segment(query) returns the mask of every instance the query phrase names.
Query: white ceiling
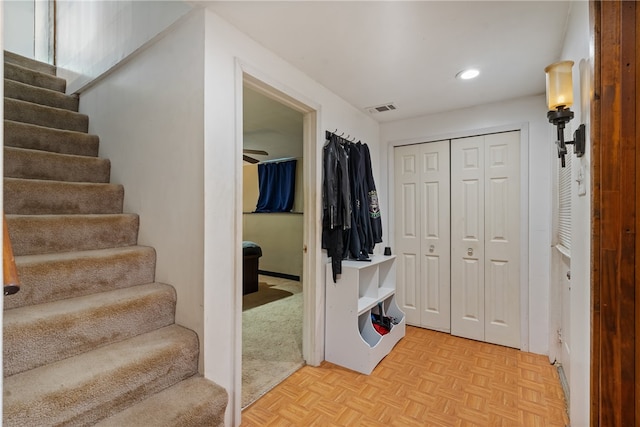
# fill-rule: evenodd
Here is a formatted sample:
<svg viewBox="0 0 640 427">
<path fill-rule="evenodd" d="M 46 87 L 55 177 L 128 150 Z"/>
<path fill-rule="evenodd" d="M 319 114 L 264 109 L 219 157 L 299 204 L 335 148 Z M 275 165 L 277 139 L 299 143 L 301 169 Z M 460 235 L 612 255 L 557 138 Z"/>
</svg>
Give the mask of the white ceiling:
<svg viewBox="0 0 640 427">
<path fill-rule="evenodd" d="M 567 1 L 388 1 L 208 1 L 206 6 L 255 40 L 367 114 L 367 107 L 393 102 L 398 110 L 370 115 L 377 121 L 385 122 L 543 93 L 545 89 L 544 67 L 560 59 L 571 2 Z M 481 75 L 474 80 L 464 81 L 454 78 L 458 72 L 469 67 L 479 68 Z"/>
</svg>

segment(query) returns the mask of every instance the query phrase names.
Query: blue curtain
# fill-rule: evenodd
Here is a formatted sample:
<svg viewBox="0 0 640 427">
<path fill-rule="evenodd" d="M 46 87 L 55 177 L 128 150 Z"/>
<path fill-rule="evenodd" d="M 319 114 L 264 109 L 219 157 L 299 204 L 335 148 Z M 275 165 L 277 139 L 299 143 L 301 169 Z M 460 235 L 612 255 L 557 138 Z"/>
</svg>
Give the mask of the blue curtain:
<svg viewBox="0 0 640 427">
<path fill-rule="evenodd" d="M 267 163 L 262 163 L 258 164 L 259 191 L 259 196 L 255 212 L 289 212 L 293 207 L 295 188 L 295 181 L 296 159 L 288 161 Z"/>
</svg>

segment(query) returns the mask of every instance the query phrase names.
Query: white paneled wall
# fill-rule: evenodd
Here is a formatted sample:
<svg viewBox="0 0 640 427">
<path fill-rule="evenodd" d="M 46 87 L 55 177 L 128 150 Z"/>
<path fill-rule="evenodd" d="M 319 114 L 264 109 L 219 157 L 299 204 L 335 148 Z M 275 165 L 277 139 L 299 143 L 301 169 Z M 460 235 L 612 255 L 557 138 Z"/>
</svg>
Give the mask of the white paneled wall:
<svg viewBox="0 0 640 427">
<path fill-rule="evenodd" d="M 192 9 L 188 2 L 176 1 L 142 1 L 130 0 L 108 1 L 77 1 L 57 0 L 56 5 L 56 22 L 57 36 L 56 57 L 59 75 L 68 80 L 67 93 L 74 93 L 107 71 L 151 40 Z"/>
<path fill-rule="evenodd" d="M 34 26 L 35 8 L 35 0 L 25 0 L 21 1 L 3 1 L 4 12 L 2 33 L 5 50 L 34 59 L 34 38 L 35 30 Z"/>
</svg>

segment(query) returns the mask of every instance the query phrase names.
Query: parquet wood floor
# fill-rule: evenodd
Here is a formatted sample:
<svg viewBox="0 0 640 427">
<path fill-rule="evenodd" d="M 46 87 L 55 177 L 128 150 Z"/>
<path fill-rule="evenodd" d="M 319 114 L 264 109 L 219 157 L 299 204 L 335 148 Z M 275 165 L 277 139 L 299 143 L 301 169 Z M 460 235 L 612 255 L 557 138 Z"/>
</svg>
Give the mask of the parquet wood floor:
<svg viewBox="0 0 640 427">
<path fill-rule="evenodd" d="M 562 427 L 569 424 L 565 401 L 556 368 L 549 364 L 547 357 L 500 346 L 468 340 L 420 328 L 408 327 L 406 335 L 368 377 L 327 362 L 318 367 L 305 366 L 269 392 L 243 412 L 241 427 L 290 426 L 400 426 L 404 427 L 419 426 L 502 426 L 506 427 L 527 426 L 545 426 Z"/>
</svg>

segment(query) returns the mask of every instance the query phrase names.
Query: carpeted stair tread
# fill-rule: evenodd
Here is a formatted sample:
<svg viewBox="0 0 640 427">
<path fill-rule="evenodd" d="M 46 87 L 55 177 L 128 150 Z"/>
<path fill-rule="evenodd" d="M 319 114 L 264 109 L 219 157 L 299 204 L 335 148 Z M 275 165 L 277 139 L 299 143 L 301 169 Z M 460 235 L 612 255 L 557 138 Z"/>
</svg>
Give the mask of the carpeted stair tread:
<svg viewBox="0 0 640 427">
<path fill-rule="evenodd" d="M 123 341 L 98 348 L 92 351 L 11 376 L 4 379 L 3 426 L 90 425 L 122 410 L 197 373 L 198 353 L 198 339 L 195 332 L 173 325 Z"/>
<path fill-rule="evenodd" d="M 81 132 L 69 131 L 51 128 L 20 122 L 4 120 L 4 145 L 13 147 L 54 152 L 64 154 L 70 154 L 90 156 L 98 156 L 99 146 L 99 140 L 98 136 Z"/>
<path fill-rule="evenodd" d="M 4 299 L 4 310 L 30 305 L 49 302 L 153 282 L 155 278 L 155 251 L 152 247 L 138 246 L 104 249 L 75 252 L 67 252 L 37 255 L 15 256 L 18 272 L 21 282 L 21 288 L 19 292 Z"/>
<path fill-rule="evenodd" d="M 77 112 L 79 101 L 77 96 L 72 96 L 56 91 L 27 84 L 12 80 L 4 79 L 4 96 L 8 98 L 16 99 L 29 102 L 72 111 Z"/>
<path fill-rule="evenodd" d="M 12 147 L 5 147 L 4 156 L 4 177 L 77 182 L 108 183 L 110 179 L 110 161 L 104 158 L 53 153 Z"/>
<path fill-rule="evenodd" d="M 124 189 L 121 185 L 102 183 L 81 183 L 14 178 L 4 178 L 4 209 L 6 214 L 29 214 L 33 215 L 50 214 L 103 214 L 122 213 Z"/>
<path fill-rule="evenodd" d="M 45 106 L 29 102 L 4 97 L 4 119 L 59 129 L 74 131 L 88 133 L 88 116 L 84 114 L 63 109 Z"/>
<path fill-rule="evenodd" d="M 21 285 L 20 293 L 4 297 L 3 353 L 4 369 L 3 400 L 3 426 L 89 426 L 101 421 L 103 426 L 223 426 L 228 397 L 226 391 L 198 374 L 199 341 L 196 333 L 175 324 L 176 290 L 169 285 L 155 283 L 156 252 L 154 248 L 137 245 L 139 219 L 137 214 L 123 214 L 124 187 L 110 183 L 110 161 L 99 157 L 99 137 L 88 133 L 88 116 L 78 113 L 78 97 L 65 95 L 66 81 L 55 76 L 55 67 L 5 51 L 4 80 L 4 207 Z"/>
<path fill-rule="evenodd" d="M 56 67 L 53 65 L 39 61 L 5 50 L 4 53 L 4 59 L 5 63 L 9 63 L 17 65 L 33 70 L 43 73 L 52 75 L 56 76 Z"/>
<path fill-rule="evenodd" d="M 8 228 L 15 256 L 26 255 L 123 247 L 136 245 L 139 225 L 139 218 L 137 214 L 102 214 L 94 215 L 6 215 Z"/>
<path fill-rule="evenodd" d="M 170 285 L 151 283 L 42 304 L 23 307 L 5 311 L 3 333 L 3 353 L 4 375 L 8 376 L 86 352 L 101 346 L 126 339 L 170 325 L 174 323 L 176 296 L 175 290 Z"/>
<path fill-rule="evenodd" d="M 66 82 L 65 80 L 54 75 L 38 71 L 19 65 L 5 62 L 4 67 L 4 78 L 35 86 L 57 91 L 58 92 L 64 93 L 66 89 Z"/>
<path fill-rule="evenodd" d="M 94 427 L 120 427 L 125 426 L 148 427 L 220 427 L 224 426 L 224 413 L 228 397 L 226 392 L 223 388 L 204 378 L 196 375 L 154 395 L 147 399 L 109 418 L 97 423 Z"/>
</svg>

